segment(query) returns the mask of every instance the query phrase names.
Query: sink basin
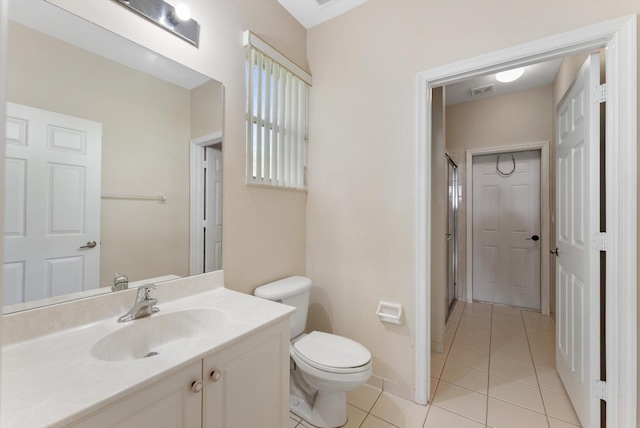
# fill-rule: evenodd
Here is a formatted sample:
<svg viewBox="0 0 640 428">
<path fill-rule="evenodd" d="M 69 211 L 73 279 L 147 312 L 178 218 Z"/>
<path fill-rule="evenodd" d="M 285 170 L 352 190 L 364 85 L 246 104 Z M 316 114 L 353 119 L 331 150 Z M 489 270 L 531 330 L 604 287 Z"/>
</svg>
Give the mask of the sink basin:
<svg viewBox="0 0 640 428">
<path fill-rule="evenodd" d="M 172 348 L 179 347 L 188 341 L 198 339 L 210 334 L 222 325 L 225 317 L 223 313 L 215 310 L 197 308 L 157 314 L 131 321 L 124 327 L 104 337 L 94 344 L 91 350 L 92 357 L 106 361 L 122 361 L 148 358 L 168 352 Z"/>
</svg>

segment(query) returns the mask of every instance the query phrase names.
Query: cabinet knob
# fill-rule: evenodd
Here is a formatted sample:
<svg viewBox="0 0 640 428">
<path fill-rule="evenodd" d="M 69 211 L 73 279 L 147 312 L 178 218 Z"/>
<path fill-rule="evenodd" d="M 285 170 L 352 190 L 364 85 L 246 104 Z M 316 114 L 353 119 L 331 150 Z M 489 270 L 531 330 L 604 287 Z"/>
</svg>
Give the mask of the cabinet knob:
<svg viewBox="0 0 640 428">
<path fill-rule="evenodd" d="M 192 392 L 196 393 L 200 393 L 202 391 L 203 387 L 203 382 L 200 380 L 196 381 L 194 381 L 191 386 L 191 388 Z"/>
<path fill-rule="evenodd" d="M 217 382 L 221 377 L 221 372 L 217 370 L 213 370 L 210 375 L 210 378 L 212 382 Z"/>
</svg>

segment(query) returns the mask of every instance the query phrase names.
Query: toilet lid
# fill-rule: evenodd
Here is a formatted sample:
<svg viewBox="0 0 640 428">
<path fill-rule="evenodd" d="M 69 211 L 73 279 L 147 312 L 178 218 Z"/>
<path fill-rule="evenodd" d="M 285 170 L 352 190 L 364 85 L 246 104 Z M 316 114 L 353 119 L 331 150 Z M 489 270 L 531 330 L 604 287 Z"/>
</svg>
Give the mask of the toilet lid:
<svg viewBox="0 0 640 428">
<path fill-rule="evenodd" d="M 294 342 L 293 347 L 297 354 L 313 366 L 320 366 L 326 368 L 344 369 L 361 367 L 369 363 L 371 359 L 371 354 L 366 348 L 357 342 L 347 338 L 327 333 L 315 331 Z"/>
</svg>

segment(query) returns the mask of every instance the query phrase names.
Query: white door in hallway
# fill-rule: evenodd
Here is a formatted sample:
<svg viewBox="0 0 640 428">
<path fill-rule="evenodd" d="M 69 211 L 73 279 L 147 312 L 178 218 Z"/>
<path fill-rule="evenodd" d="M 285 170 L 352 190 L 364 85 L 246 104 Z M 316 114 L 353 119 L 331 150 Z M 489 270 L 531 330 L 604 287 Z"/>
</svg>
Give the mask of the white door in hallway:
<svg viewBox="0 0 640 428">
<path fill-rule="evenodd" d="M 592 94 L 600 83 L 600 66 L 599 53 L 590 55 L 556 110 L 557 138 L 556 160 L 557 164 L 557 323 L 557 340 L 556 359 L 557 369 L 582 425 L 586 428 L 600 426 L 600 402 L 592 393 L 592 382 L 600 378 L 600 315 L 599 279 L 600 271 L 600 253 L 592 242 L 600 232 L 600 166 L 600 104 L 593 101 Z"/>
<path fill-rule="evenodd" d="M 540 179 L 540 150 L 520 152 L 473 156 L 473 299 L 483 301 L 534 309 L 540 309 Z"/>
<path fill-rule="evenodd" d="M 99 287 L 100 233 L 101 141 L 101 124 L 82 119 L 7 102 L 5 207 L 4 304 L 13 304 L 91 289 Z"/>
</svg>

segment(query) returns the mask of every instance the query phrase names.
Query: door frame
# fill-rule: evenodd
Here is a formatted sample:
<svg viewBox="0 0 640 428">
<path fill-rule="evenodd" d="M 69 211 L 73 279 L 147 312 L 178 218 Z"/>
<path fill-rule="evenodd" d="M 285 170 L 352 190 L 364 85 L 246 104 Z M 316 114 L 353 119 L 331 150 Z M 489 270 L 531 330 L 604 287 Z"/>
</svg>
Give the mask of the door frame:
<svg viewBox="0 0 640 428">
<path fill-rule="evenodd" d="M 466 210 L 467 214 L 466 221 L 467 256 L 466 273 L 467 282 L 466 291 L 466 302 L 472 302 L 473 298 L 473 249 L 472 245 L 473 227 L 473 178 L 472 167 L 473 157 L 477 156 L 502 153 L 539 150 L 541 152 L 540 173 L 540 262 L 540 297 L 541 311 L 543 315 L 550 315 L 550 292 L 549 269 L 550 262 L 548 257 L 550 245 L 549 240 L 550 233 L 549 212 L 550 207 L 549 160 L 549 141 L 538 142 L 478 149 L 471 149 L 466 151 Z"/>
<path fill-rule="evenodd" d="M 606 65 L 607 86 L 606 121 L 606 166 L 608 173 L 606 187 L 607 226 L 606 279 L 608 286 L 606 294 L 607 410 L 607 426 L 636 426 L 637 388 L 637 120 L 637 15 L 629 15 L 440 67 L 418 73 L 416 85 L 416 129 L 415 287 L 415 402 L 426 405 L 429 399 L 430 377 L 430 319 L 431 195 L 431 134 L 432 88 L 477 76 L 566 56 L 593 49 L 607 48 Z"/>
<path fill-rule="evenodd" d="M 189 274 L 194 275 L 204 273 L 202 268 L 204 261 L 204 225 L 202 216 L 198 214 L 204 211 L 204 196 L 202 165 L 204 161 L 203 150 L 206 146 L 222 143 L 223 138 L 222 131 L 219 131 L 194 139 L 190 141 L 190 217 Z"/>
</svg>

